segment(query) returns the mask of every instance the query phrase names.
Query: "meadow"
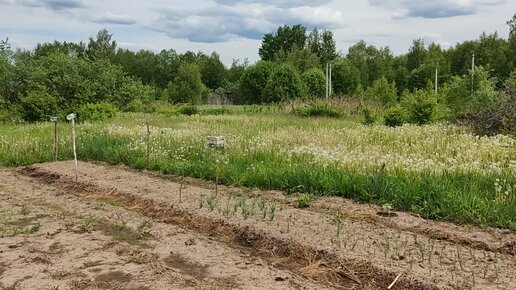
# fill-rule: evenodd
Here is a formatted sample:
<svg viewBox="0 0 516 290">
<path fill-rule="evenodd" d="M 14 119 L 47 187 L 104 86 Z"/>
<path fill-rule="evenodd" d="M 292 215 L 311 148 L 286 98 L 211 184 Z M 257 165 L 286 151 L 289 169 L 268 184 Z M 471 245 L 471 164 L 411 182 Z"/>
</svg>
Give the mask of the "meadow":
<svg viewBox="0 0 516 290">
<path fill-rule="evenodd" d="M 240 109 L 232 113 L 219 115 L 170 116 L 160 114 L 122 114 L 108 121 L 92 123 L 87 122 L 79 123 L 77 129 L 77 151 L 79 159 L 101 161 L 111 164 L 123 164 L 138 169 L 147 169 L 163 173 L 213 180 L 230 185 L 282 190 L 291 193 L 303 193 L 311 199 L 320 196 L 340 196 L 358 201 L 411 212 L 426 218 L 506 228 L 516 231 L 516 139 L 503 135 L 484 137 L 475 136 L 465 128 L 453 125 L 435 124 L 422 126 L 410 125 L 394 128 L 378 125 L 365 126 L 350 118 L 302 118 L 286 113 L 274 113 L 267 109 L 248 112 Z M 53 123 L 39 123 L 35 124 L 0 125 L 0 164 L 4 166 L 19 166 L 54 160 L 53 149 Z M 58 160 L 68 160 L 72 157 L 70 125 L 62 122 L 58 125 L 59 137 Z M 205 138 L 212 135 L 225 135 L 226 145 L 222 151 L 205 148 Z M 147 161 L 146 124 L 150 126 L 151 159 Z"/>
</svg>

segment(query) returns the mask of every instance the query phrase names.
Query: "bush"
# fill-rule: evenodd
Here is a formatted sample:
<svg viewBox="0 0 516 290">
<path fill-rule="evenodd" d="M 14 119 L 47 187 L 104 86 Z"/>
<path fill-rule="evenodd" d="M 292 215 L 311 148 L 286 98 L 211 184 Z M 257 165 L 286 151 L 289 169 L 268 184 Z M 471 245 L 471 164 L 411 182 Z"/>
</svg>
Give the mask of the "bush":
<svg viewBox="0 0 516 290">
<path fill-rule="evenodd" d="M 384 124 L 387 126 L 391 127 L 395 127 L 402 126 L 406 121 L 406 114 L 404 109 L 400 106 L 396 106 L 387 110 L 387 111 L 384 117 Z"/>
<path fill-rule="evenodd" d="M 295 99 L 300 98 L 304 98 L 306 94 L 306 89 L 297 71 L 293 66 L 289 65 L 282 65 L 275 68 L 267 83 L 267 85 L 265 89 L 267 98 L 266 101 L 269 103 L 281 102 Z"/>
<path fill-rule="evenodd" d="M 516 88 L 507 88 L 505 93 L 498 102 L 477 112 L 466 114 L 466 121 L 473 129 L 475 133 L 483 135 L 502 134 L 516 134 Z"/>
<path fill-rule="evenodd" d="M 371 87 L 367 88 L 365 95 L 369 98 L 373 100 L 381 102 L 385 106 L 390 106 L 396 104 L 397 100 L 397 91 L 396 87 L 394 83 L 389 83 L 385 77 L 376 80 Z"/>
<path fill-rule="evenodd" d="M 177 111 L 181 114 L 184 115 L 192 116 L 193 115 L 199 114 L 199 110 L 198 107 L 191 105 L 183 105 L 185 106 L 180 106 Z"/>
<path fill-rule="evenodd" d="M 369 108 L 368 109 L 367 107 L 362 110 L 362 113 L 364 117 L 364 122 L 362 122 L 366 125 L 371 125 L 375 123 L 376 121 L 376 116 L 374 112 Z"/>
<path fill-rule="evenodd" d="M 50 116 L 54 116 L 58 113 L 57 104 L 57 100 L 52 96 L 45 92 L 29 92 L 27 96 L 22 97 L 20 100 L 21 108 L 21 112 L 22 118 L 26 121 L 31 122 L 44 121 L 48 120 Z"/>
<path fill-rule="evenodd" d="M 500 95 L 495 91 L 495 81 L 489 77 L 489 72 L 480 67 L 475 70 L 475 73 L 472 81 L 471 73 L 460 76 L 454 76 L 449 83 L 447 83 L 443 89 L 447 106 L 451 109 L 454 114 L 456 119 L 464 118 L 466 115 L 481 111 L 495 104 Z"/>
<path fill-rule="evenodd" d="M 223 115 L 232 113 L 230 111 L 227 107 L 221 107 L 219 108 L 211 108 L 205 109 L 201 111 L 201 114 L 206 115 Z"/>
<path fill-rule="evenodd" d="M 203 95 L 205 95 L 207 91 L 205 86 L 203 85 L 199 68 L 197 65 L 185 63 L 180 68 L 173 82 L 170 82 L 167 87 L 167 91 L 168 97 L 171 103 L 184 103 L 199 104 L 203 99 Z"/>
<path fill-rule="evenodd" d="M 431 92 L 420 90 L 418 90 L 412 93 L 405 92 L 402 98 L 402 105 L 407 111 L 409 115 L 409 121 L 416 124 L 421 125 L 429 123 L 433 120 L 436 113 L 436 109 L 437 105 L 436 101 Z"/>
<path fill-rule="evenodd" d="M 103 121 L 111 118 L 116 116 L 118 109 L 112 104 L 103 102 L 105 103 L 88 104 L 81 106 L 77 111 L 78 120 L 85 121 Z"/>
<path fill-rule="evenodd" d="M 318 102 L 313 103 L 296 108 L 293 112 L 295 114 L 302 117 L 327 117 L 338 118 L 344 115 L 343 111 L 339 108 L 326 103 Z"/>
<path fill-rule="evenodd" d="M 319 69 L 311 69 L 302 74 L 302 79 L 307 89 L 308 96 L 313 97 L 324 97 L 326 88 L 325 85 L 326 79 L 324 73 Z"/>
<path fill-rule="evenodd" d="M 270 77 L 273 72 L 275 65 L 274 63 L 266 61 L 259 61 L 254 65 L 248 68 L 242 75 L 239 81 L 239 88 L 241 95 L 240 103 L 249 104 L 258 104 L 266 102 L 266 93 L 265 89 L 268 81 Z"/>
</svg>

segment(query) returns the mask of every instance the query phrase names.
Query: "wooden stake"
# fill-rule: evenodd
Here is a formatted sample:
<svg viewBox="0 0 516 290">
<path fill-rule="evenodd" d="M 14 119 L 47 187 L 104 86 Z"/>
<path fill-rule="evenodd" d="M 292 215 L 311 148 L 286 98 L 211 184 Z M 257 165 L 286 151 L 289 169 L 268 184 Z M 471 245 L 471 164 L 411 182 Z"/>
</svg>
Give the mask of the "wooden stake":
<svg viewBox="0 0 516 290">
<path fill-rule="evenodd" d="M 150 163 L 151 148 L 150 141 L 150 128 L 148 123 L 146 123 L 146 130 L 147 134 L 146 136 L 147 154 L 147 169 L 149 169 Z"/>
<path fill-rule="evenodd" d="M 76 139 L 75 122 L 75 118 L 73 118 L 71 119 L 72 127 L 72 141 L 74 160 L 75 178 L 75 182 L 79 181 L 78 180 L 78 166 L 76 150 Z"/>
<path fill-rule="evenodd" d="M 57 119 L 54 119 L 54 161 L 57 161 L 58 159 L 58 142 L 57 125 Z"/>
</svg>

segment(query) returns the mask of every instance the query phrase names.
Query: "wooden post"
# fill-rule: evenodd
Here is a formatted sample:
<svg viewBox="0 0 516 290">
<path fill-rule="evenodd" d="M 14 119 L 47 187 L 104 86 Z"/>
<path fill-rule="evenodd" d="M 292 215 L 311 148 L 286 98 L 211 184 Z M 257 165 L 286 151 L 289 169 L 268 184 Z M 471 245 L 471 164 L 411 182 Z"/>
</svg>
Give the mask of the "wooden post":
<svg viewBox="0 0 516 290">
<path fill-rule="evenodd" d="M 58 117 L 54 116 L 56 117 L 51 117 L 51 120 L 54 124 L 54 161 L 57 161 L 58 157 L 58 140 L 57 127 Z"/>
<path fill-rule="evenodd" d="M 72 129 L 72 143 L 74 159 L 75 178 L 75 182 L 79 181 L 78 180 L 78 172 L 77 168 L 78 166 L 76 150 L 76 140 L 75 121 L 75 114 L 72 113 L 72 114 L 67 115 L 66 118 L 67 120 L 71 121 Z"/>
<path fill-rule="evenodd" d="M 73 151 L 74 158 L 75 176 L 75 180 L 77 183 L 78 179 L 78 165 L 76 149 L 76 136 L 75 123 L 75 119 L 72 119 L 72 133 Z"/>
<path fill-rule="evenodd" d="M 147 169 L 149 169 L 150 163 L 151 148 L 150 141 L 150 128 L 148 123 L 146 123 L 146 136 L 147 154 Z"/>
<path fill-rule="evenodd" d="M 54 123 L 54 160 L 57 161 L 58 157 L 58 144 L 57 127 L 57 119 Z"/>
</svg>

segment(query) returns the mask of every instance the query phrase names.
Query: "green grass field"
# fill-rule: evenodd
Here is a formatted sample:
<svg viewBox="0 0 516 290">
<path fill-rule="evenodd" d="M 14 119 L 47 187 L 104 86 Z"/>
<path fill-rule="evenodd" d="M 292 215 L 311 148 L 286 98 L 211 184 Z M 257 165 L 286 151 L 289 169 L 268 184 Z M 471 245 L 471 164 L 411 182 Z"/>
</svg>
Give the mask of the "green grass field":
<svg viewBox="0 0 516 290">
<path fill-rule="evenodd" d="M 351 119 L 299 118 L 285 113 L 274 113 L 268 108 L 257 109 L 253 114 L 240 107 L 235 112 L 229 111 L 222 115 L 166 116 L 158 114 L 124 114 L 114 119 L 99 123 L 80 123 L 77 128 L 78 138 L 77 148 L 79 159 L 103 161 L 112 164 L 123 164 L 139 169 L 147 167 L 146 138 L 146 123 L 150 123 L 152 152 L 149 169 L 167 174 L 174 174 L 220 181 L 226 184 L 322 195 L 340 196 L 379 205 L 390 204 L 394 208 L 413 212 L 427 218 L 500 227 L 516 230 L 516 140 L 508 136 L 480 137 L 473 136 L 465 129 L 449 125 L 437 124 L 419 127 L 411 125 L 395 128 L 389 128 L 381 125 L 365 126 Z M 18 166 L 53 160 L 53 123 L 0 125 L 0 164 L 7 166 Z M 66 160 L 72 158 L 71 147 L 70 124 L 60 123 L 59 128 L 59 160 Z M 227 145 L 224 150 L 215 151 L 205 148 L 205 138 L 211 135 L 225 135 Z"/>
</svg>

